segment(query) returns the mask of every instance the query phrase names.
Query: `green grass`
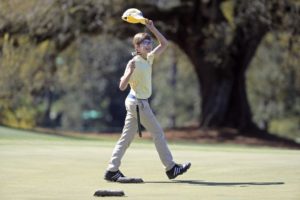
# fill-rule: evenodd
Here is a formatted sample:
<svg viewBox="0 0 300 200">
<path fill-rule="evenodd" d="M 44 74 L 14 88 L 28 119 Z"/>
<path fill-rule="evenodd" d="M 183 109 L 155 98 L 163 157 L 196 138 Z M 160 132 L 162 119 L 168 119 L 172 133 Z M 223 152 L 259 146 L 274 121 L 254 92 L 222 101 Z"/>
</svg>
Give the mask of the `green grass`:
<svg viewBox="0 0 300 200">
<path fill-rule="evenodd" d="M 108 183 L 102 179 L 103 174 L 115 143 L 116 139 L 83 140 L 57 136 L 39 134 L 0 127 L 0 200 L 57 200 L 76 200 L 99 199 L 92 195 L 98 189 L 120 189 L 125 191 L 126 199 L 147 200 L 145 199 L 180 200 L 184 199 L 195 200 L 203 199 L 208 200 L 251 200 L 255 199 L 264 200 L 299 200 L 300 194 L 300 151 L 265 148 L 254 148 L 238 146 L 203 145 L 170 143 L 170 148 L 177 162 L 192 161 L 192 167 L 189 172 L 181 176 L 174 181 L 169 181 L 165 175 L 157 154 L 152 143 L 141 140 L 137 138 L 128 150 L 123 160 L 122 170 L 126 175 L 134 177 L 142 177 L 146 183 L 142 184 L 128 184 Z M 108 197 L 105 199 L 123 199 L 119 197 Z"/>
</svg>

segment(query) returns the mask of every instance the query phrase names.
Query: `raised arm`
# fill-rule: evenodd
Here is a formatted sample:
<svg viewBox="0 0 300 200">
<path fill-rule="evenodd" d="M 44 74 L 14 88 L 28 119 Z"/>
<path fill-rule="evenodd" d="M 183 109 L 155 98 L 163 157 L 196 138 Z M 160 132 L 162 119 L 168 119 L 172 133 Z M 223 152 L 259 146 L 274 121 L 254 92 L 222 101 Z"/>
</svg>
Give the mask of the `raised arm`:
<svg viewBox="0 0 300 200">
<path fill-rule="evenodd" d="M 168 45 L 168 41 L 157 29 L 154 25 L 152 20 L 146 20 L 146 24 L 145 24 L 148 29 L 152 32 L 158 41 L 159 43 L 159 45 L 152 50 L 152 54 L 153 52 L 156 56 L 161 54 L 161 53 L 165 51 Z"/>
</svg>

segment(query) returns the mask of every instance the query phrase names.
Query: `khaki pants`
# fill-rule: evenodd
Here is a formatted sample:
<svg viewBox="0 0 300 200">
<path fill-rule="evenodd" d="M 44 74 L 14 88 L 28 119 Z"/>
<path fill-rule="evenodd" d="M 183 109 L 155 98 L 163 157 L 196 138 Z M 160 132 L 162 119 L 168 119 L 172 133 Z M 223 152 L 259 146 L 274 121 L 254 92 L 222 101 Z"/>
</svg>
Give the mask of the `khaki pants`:
<svg viewBox="0 0 300 200">
<path fill-rule="evenodd" d="M 161 161 L 165 167 L 166 170 L 170 170 L 175 164 L 171 153 L 167 145 L 164 135 L 164 133 L 161 127 L 153 113 L 149 105 L 148 100 L 138 100 L 130 98 L 127 98 L 125 102 L 127 113 L 123 130 L 122 134 L 115 147 L 113 151 L 111 159 L 108 166 L 107 170 L 112 171 L 118 171 L 121 164 L 121 160 L 127 148 L 128 148 L 137 132 L 138 125 L 137 124 L 136 105 L 139 104 L 140 116 L 141 124 L 151 133 L 155 144 L 156 149 L 159 155 Z"/>
</svg>

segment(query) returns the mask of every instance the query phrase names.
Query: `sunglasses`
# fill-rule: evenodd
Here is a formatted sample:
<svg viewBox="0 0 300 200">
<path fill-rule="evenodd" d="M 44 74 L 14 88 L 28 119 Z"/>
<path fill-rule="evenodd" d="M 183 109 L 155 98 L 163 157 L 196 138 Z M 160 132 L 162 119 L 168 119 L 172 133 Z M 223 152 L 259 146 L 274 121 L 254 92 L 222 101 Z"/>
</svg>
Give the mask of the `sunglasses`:
<svg viewBox="0 0 300 200">
<path fill-rule="evenodd" d="M 144 39 L 146 40 L 143 40 L 140 44 L 144 46 L 152 45 L 153 43 L 153 41 L 148 39 Z"/>
</svg>

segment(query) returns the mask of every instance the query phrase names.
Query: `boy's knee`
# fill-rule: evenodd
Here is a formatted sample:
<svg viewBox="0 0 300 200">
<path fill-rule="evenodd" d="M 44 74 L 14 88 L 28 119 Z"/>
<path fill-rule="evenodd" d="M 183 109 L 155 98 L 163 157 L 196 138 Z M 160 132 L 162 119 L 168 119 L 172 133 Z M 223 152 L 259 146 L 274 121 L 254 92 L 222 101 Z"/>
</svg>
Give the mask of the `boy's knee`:
<svg viewBox="0 0 300 200">
<path fill-rule="evenodd" d="M 164 140 L 165 138 L 163 131 L 159 131 L 157 132 L 153 132 L 152 134 L 153 140 L 157 141 L 160 140 Z"/>
</svg>

